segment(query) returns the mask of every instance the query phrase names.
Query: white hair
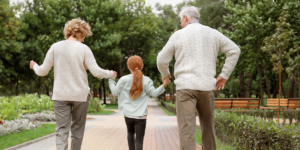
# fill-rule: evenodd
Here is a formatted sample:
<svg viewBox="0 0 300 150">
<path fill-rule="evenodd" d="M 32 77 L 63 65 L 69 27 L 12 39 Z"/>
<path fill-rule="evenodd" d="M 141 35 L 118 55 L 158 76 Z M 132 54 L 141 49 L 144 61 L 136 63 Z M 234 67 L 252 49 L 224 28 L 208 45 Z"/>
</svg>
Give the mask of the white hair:
<svg viewBox="0 0 300 150">
<path fill-rule="evenodd" d="M 182 8 L 179 14 L 180 19 L 182 20 L 184 15 L 187 16 L 188 19 L 195 19 L 199 20 L 200 18 L 200 14 L 198 8 L 194 6 L 186 6 L 182 7 Z"/>
</svg>

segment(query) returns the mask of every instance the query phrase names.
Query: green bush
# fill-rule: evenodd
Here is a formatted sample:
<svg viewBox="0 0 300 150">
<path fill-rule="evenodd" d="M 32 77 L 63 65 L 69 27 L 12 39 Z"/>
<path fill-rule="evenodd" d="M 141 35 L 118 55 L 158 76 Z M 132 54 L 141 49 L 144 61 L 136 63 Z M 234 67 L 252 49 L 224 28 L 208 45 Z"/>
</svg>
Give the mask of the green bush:
<svg viewBox="0 0 300 150">
<path fill-rule="evenodd" d="M 102 112 L 104 110 L 105 106 L 104 104 L 102 105 L 99 100 L 100 99 L 94 98 L 92 99 L 90 99 L 87 112 L 89 113 L 93 113 Z"/>
<path fill-rule="evenodd" d="M 173 104 L 165 101 L 161 101 L 161 105 L 165 108 L 170 112 L 176 114 L 176 104 Z"/>
<path fill-rule="evenodd" d="M 11 97 L 1 97 L 0 100 L 0 115 L 2 119 L 7 120 L 12 120 L 18 118 L 18 115 L 21 113 L 31 113 L 40 112 L 43 110 L 54 110 L 53 105 L 53 101 L 50 100 L 49 96 L 45 95 L 41 95 L 41 98 L 39 98 L 37 94 L 28 94 L 24 95 Z"/>
<path fill-rule="evenodd" d="M 267 121 L 259 117 L 250 116 L 246 115 L 240 115 L 240 116 L 235 113 L 226 112 L 222 111 L 215 111 L 215 124 L 216 134 L 218 138 L 222 141 L 232 145 L 238 149 L 247 150 L 251 149 L 264 150 L 276 149 L 277 150 L 292 150 L 300 148 L 300 129 L 295 127 L 295 125 L 280 125 L 272 121 Z"/>
<path fill-rule="evenodd" d="M 278 117 L 277 116 L 277 114 L 278 110 L 260 109 L 219 109 L 216 111 L 221 111 L 221 110 L 226 112 L 235 113 L 239 116 L 242 115 L 246 115 L 251 116 L 260 117 L 264 119 L 269 121 L 273 121 L 274 116 Z M 296 124 L 299 124 L 300 122 L 300 110 L 292 109 L 283 109 L 285 110 L 281 111 L 282 117 L 280 117 L 284 120 L 284 124 L 288 121 L 289 124 L 292 124 L 292 121 L 295 120 L 296 120 Z"/>
</svg>

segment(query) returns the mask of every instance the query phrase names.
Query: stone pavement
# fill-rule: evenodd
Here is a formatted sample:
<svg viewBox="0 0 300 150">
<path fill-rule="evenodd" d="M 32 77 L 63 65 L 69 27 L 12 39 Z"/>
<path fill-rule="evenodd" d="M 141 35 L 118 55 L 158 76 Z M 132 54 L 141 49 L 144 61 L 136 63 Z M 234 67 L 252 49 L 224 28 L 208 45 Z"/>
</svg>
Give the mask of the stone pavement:
<svg viewBox="0 0 300 150">
<path fill-rule="evenodd" d="M 117 111 L 119 110 L 113 110 L 117 112 L 111 115 L 87 115 L 95 119 L 86 121 L 86 128 L 84 137 L 83 141 L 82 150 L 128 150 L 127 137 L 127 132 L 126 125 L 124 120 L 124 116 Z M 146 129 L 145 137 L 144 142 L 144 150 L 179 150 L 179 139 L 176 116 L 167 116 L 156 103 L 155 99 L 150 99 L 148 105 L 148 113 Z M 53 138 L 46 139 L 34 144 L 24 147 L 18 150 L 56 150 L 55 141 L 55 137 L 51 137 Z M 202 150 L 198 145 L 196 150 Z M 198 119 L 197 117 L 197 122 L 199 122 Z M 70 144 L 69 147 L 70 150 Z"/>
</svg>

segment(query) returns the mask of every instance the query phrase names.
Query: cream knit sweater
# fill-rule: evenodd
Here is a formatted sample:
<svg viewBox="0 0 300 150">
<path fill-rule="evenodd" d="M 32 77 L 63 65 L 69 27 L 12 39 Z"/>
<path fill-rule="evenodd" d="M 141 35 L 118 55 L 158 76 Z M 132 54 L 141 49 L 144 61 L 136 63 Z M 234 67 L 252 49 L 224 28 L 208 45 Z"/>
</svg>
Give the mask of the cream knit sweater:
<svg viewBox="0 0 300 150">
<path fill-rule="evenodd" d="M 93 54 L 89 47 L 77 41 L 64 40 L 57 43 L 53 44 L 46 54 L 46 58 L 41 66 L 35 65 L 34 68 L 35 73 L 39 76 L 43 76 L 47 75 L 53 65 L 54 67 L 54 82 L 52 100 L 69 101 L 86 102 L 88 94 L 90 93 L 90 89 L 88 83 L 88 78 L 86 70 L 89 69 L 93 76 L 100 78 L 109 78 L 113 76 L 113 72 L 111 71 L 101 69 L 97 64 Z"/>
<path fill-rule="evenodd" d="M 162 50 L 157 57 L 157 67 L 164 78 L 170 74 L 169 69 L 169 63 L 172 59 L 174 54 L 176 60 L 174 72 L 175 78 L 176 90 L 187 89 L 194 90 L 207 91 L 211 91 L 215 89 L 216 83 L 215 74 L 216 76 L 216 65 L 217 57 L 219 50 L 226 54 L 226 59 L 220 76 L 224 78 L 224 79 L 228 79 L 230 75 L 235 67 L 239 57 L 240 53 L 240 48 L 236 44 L 221 33 L 216 30 L 198 23 L 193 23 L 178 31 L 173 34 L 165 46 Z"/>
</svg>

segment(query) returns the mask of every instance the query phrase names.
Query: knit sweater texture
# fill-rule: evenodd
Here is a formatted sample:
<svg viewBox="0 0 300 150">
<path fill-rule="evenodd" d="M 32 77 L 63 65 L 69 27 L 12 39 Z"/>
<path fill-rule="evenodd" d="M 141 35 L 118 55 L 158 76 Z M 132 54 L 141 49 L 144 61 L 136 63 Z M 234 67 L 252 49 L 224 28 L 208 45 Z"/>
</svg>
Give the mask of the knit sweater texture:
<svg viewBox="0 0 300 150">
<path fill-rule="evenodd" d="M 198 23 L 193 23 L 178 31 L 173 34 L 163 49 L 159 53 L 157 57 L 157 66 L 159 70 L 163 77 L 167 77 L 170 73 L 169 68 L 169 63 L 175 55 L 175 67 L 174 72 L 175 78 L 176 90 L 186 89 L 204 91 L 211 91 L 215 89 L 216 83 L 216 68 L 217 56 L 220 51 L 226 54 L 226 59 L 220 76 L 225 79 L 228 79 L 236 65 L 240 54 L 240 49 L 235 43 L 218 31 L 209 27 L 202 25 Z"/>
<path fill-rule="evenodd" d="M 89 69 L 93 76 L 100 78 L 110 78 L 113 76 L 113 72 L 108 70 L 104 70 L 100 68 L 97 64 L 94 56 L 92 52 L 89 47 L 84 44 L 80 43 L 82 42 L 75 41 L 66 40 L 53 44 L 47 53 L 44 61 L 41 66 L 35 64 L 34 69 L 35 73 L 39 76 L 46 76 L 49 72 L 53 65 L 54 67 L 54 80 L 52 100 L 66 101 L 85 102 L 87 97 L 90 92 L 90 89 L 88 83 L 88 76 L 86 70 Z"/>
</svg>

